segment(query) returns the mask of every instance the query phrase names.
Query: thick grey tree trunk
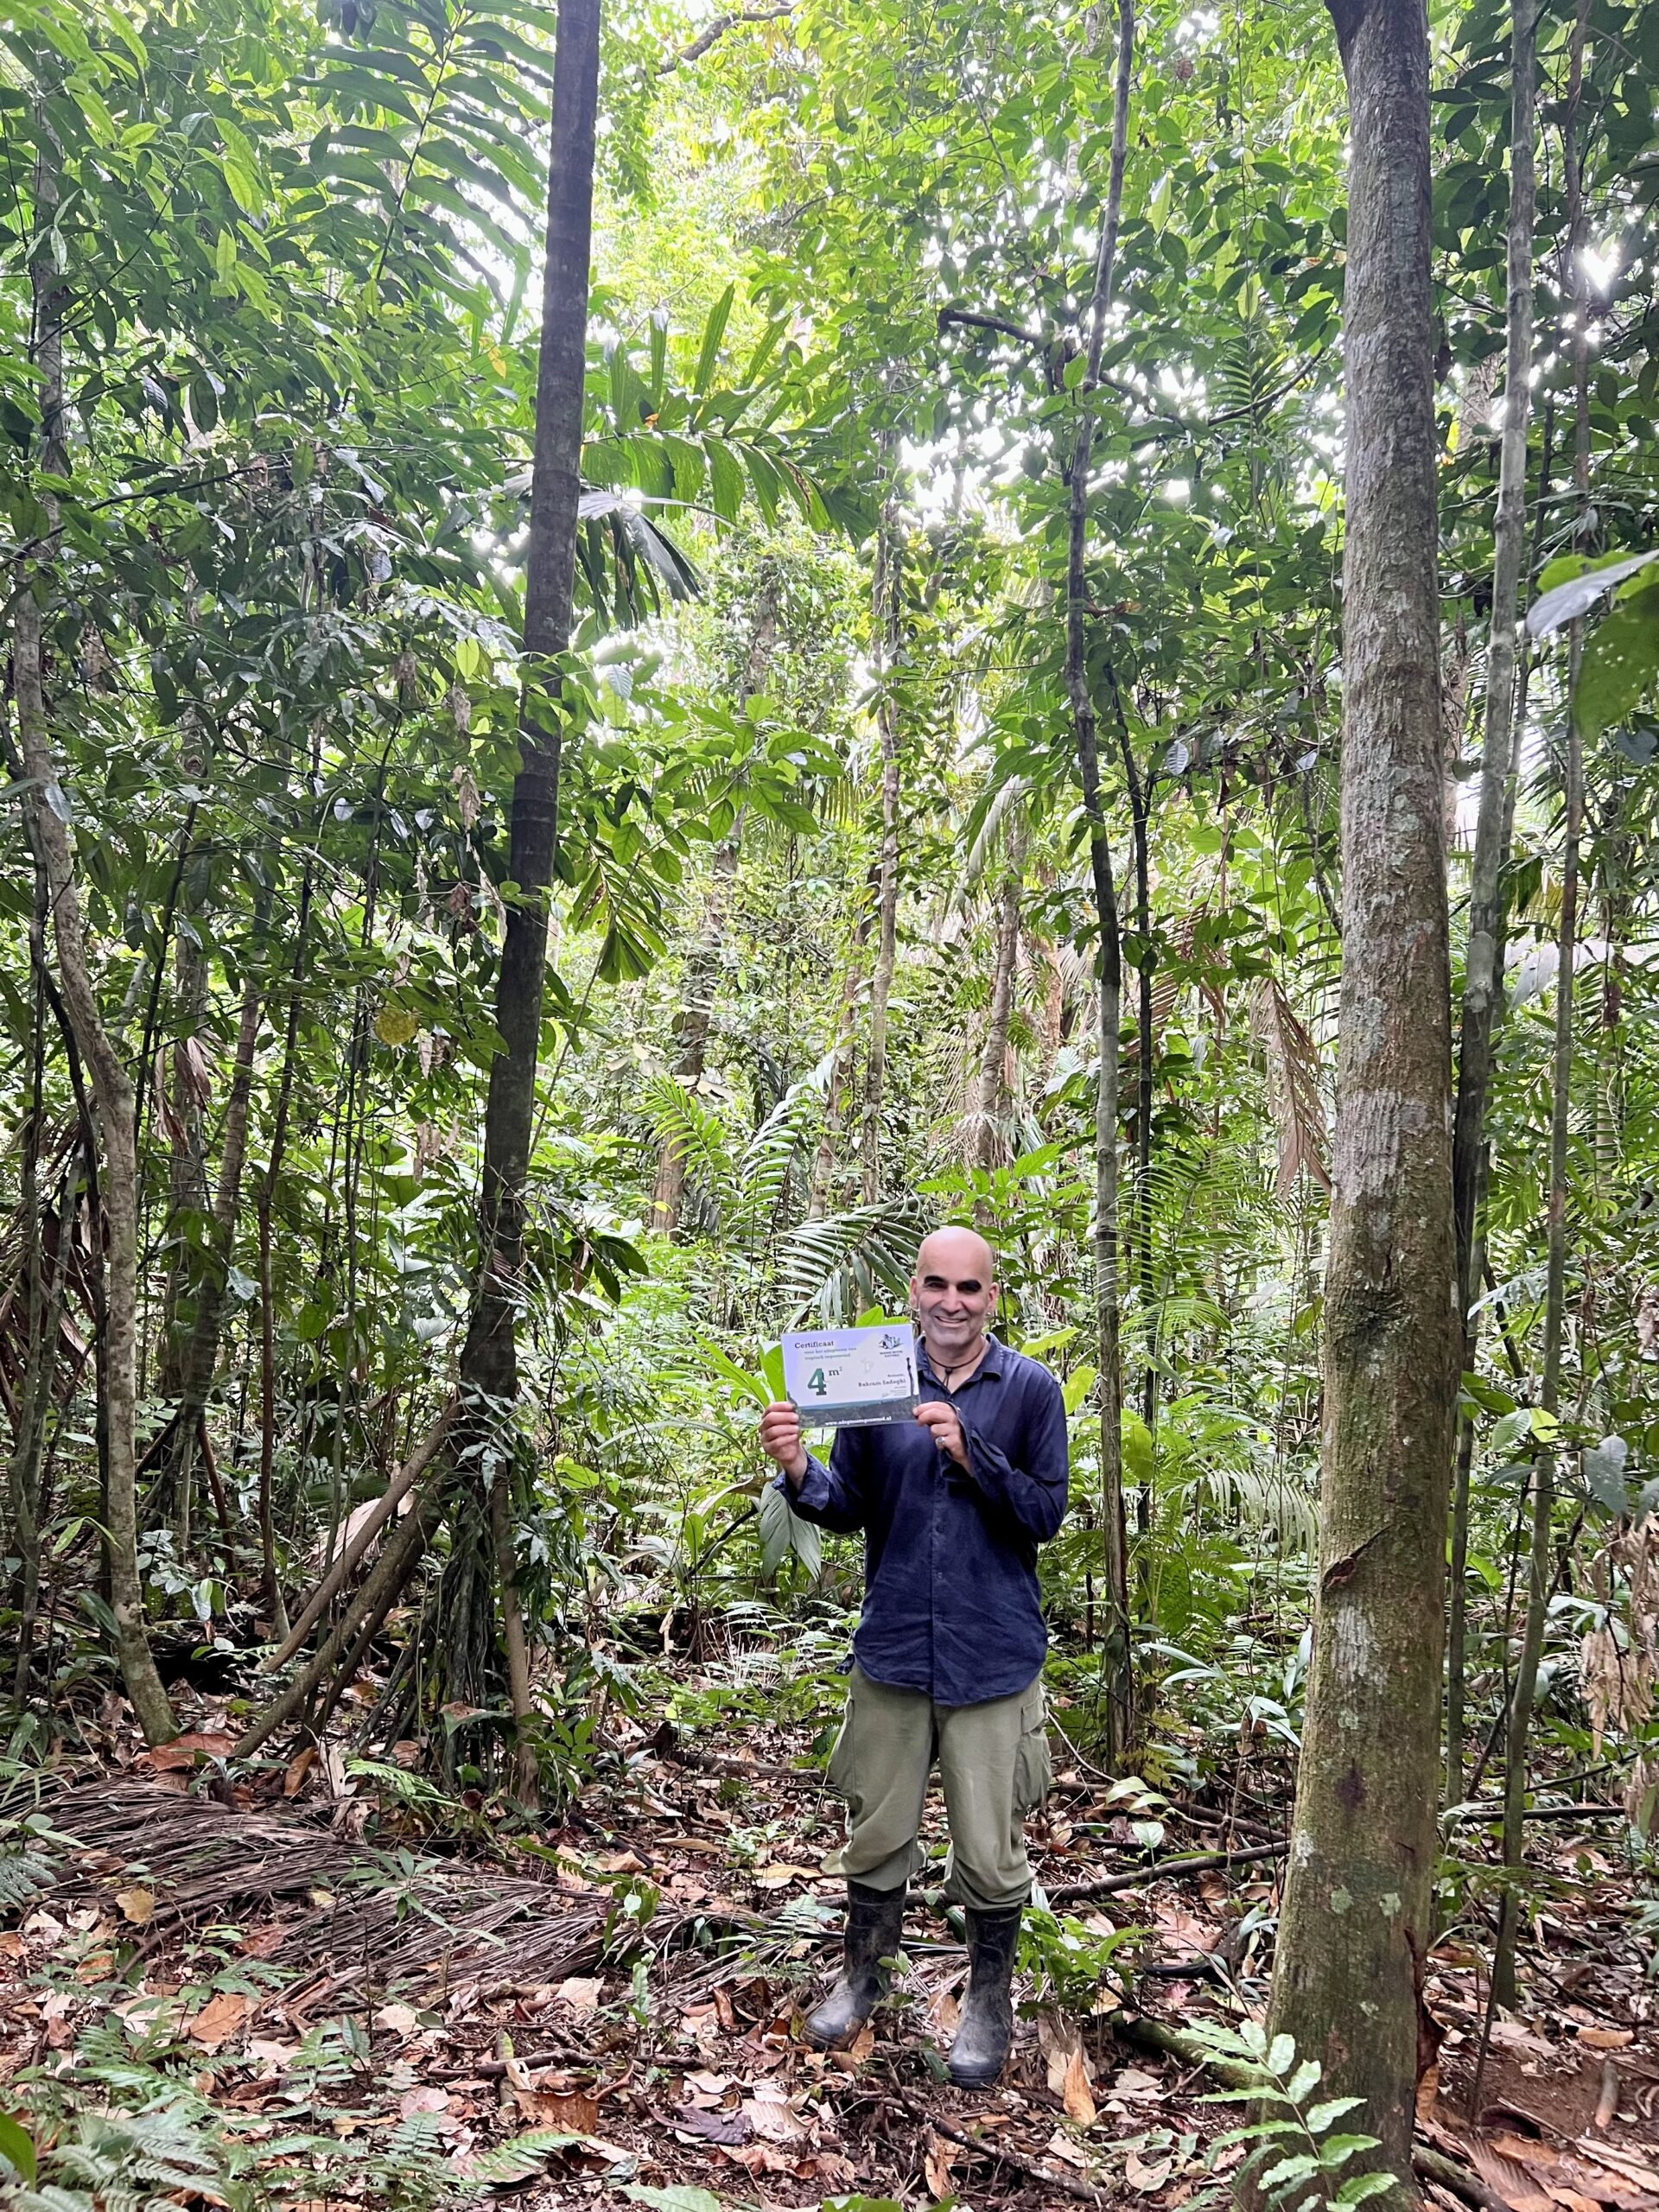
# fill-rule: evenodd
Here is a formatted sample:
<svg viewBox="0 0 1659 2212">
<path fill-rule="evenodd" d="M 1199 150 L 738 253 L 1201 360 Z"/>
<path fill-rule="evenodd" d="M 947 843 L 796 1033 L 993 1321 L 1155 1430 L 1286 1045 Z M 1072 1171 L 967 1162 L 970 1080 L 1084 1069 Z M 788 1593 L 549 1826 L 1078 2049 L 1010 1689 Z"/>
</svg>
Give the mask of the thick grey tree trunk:
<svg viewBox="0 0 1659 2212">
<path fill-rule="evenodd" d="M 1352 130 L 1344 334 L 1347 380 L 1342 818 L 1344 955 L 1332 1223 L 1327 1273 L 1320 1569 L 1305 1733 L 1269 2018 L 1325 2069 L 1320 2094 L 1357 2095 L 1385 2161 L 1409 2190 L 1419 1992 L 1431 1938 L 1440 1756 L 1446 1507 L 1461 1343 L 1451 1187 L 1450 995 L 1442 798 L 1430 225 L 1428 39 L 1423 0 L 1332 0 Z"/>
</svg>

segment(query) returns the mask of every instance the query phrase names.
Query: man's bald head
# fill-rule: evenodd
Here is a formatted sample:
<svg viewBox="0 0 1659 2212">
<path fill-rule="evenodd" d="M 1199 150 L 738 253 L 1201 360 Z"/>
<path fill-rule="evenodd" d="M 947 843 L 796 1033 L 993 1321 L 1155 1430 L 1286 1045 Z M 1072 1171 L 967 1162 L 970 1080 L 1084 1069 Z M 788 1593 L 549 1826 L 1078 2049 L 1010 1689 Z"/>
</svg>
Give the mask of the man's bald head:
<svg viewBox="0 0 1659 2212">
<path fill-rule="evenodd" d="M 918 1279 L 932 1271 L 955 1274 L 970 1273 L 988 1285 L 995 1281 L 995 1256 L 992 1247 L 980 1233 L 965 1226 L 950 1225 L 930 1232 L 919 1247 L 916 1266 Z"/>
<path fill-rule="evenodd" d="M 983 1351 L 984 1336 L 996 1302 L 995 1257 L 987 1240 L 973 1229 L 952 1225 L 935 1230 L 921 1244 L 910 1287 L 912 1309 L 934 1367 L 942 1370 L 948 1388 L 955 1387 L 950 1377 L 957 1369 L 970 1370 Z"/>
</svg>

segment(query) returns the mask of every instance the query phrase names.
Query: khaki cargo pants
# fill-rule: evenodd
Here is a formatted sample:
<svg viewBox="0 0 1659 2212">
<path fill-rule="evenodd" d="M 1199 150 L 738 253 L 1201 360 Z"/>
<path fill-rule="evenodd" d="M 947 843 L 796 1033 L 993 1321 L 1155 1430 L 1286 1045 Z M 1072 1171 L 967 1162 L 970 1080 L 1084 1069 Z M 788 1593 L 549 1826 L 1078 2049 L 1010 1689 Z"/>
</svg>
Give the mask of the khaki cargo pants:
<svg viewBox="0 0 1659 2212">
<path fill-rule="evenodd" d="M 849 1836 L 835 1869 L 874 1891 L 892 1890 L 906 1883 L 924 1862 L 918 1832 L 931 1767 L 938 1758 L 951 1840 L 945 1885 L 947 1897 L 969 1909 L 990 1912 L 1027 1902 L 1033 1878 L 1024 1840 L 1024 1817 L 1043 1800 L 1052 1777 L 1041 1676 L 1020 1694 L 967 1706 L 943 1707 L 922 1692 L 879 1684 L 854 1666 L 843 1723 L 830 1763 L 829 1781 L 849 1804 Z"/>
</svg>

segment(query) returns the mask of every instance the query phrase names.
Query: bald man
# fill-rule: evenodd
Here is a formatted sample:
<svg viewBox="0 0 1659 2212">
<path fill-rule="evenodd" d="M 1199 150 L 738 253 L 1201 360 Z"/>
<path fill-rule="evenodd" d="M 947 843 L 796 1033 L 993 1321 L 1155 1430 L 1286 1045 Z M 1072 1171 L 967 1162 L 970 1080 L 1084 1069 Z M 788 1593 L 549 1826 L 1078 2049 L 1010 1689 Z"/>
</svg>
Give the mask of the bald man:
<svg viewBox="0 0 1659 2212">
<path fill-rule="evenodd" d="M 1048 1641 L 1039 1607 L 1037 1550 L 1059 1527 L 1067 1505 L 1067 1422 L 1059 1386 L 1045 1369 L 987 1333 L 997 1301 L 994 1254 L 983 1237 L 963 1227 L 938 1230 L 923 1241 L 910 1287 L 922 1396 L 912 1422 L 840 1428 L 827 1465 L 804 1451 L 796 1407 L 773 1403 L 762 1416 L 759 1434 L 795 1512 L 833 1531 L 866 1534 L 866 1584 L 845 1718 L 829 1771 L 849 1805 L 848 1840 L 840 1859 L 849 1888 L 842 1974 L 805 2025 L 821 2048 L 848 2043 L 872 2013 L 887 1984 L 884 1963 L 899 1949 L 907 1882 L 923 1861 L 918 1837 L 930 1770 L 938 1761 L 952 1844 L 944 1890 L 966 1912 L 970 1980 L 948 2064 L 958 2087 L 989 2087 L 1004 2066 L 1012 2035 L 1011 1980 L 1021 1913 L 1032 1889 L 1023 1826 L 1051 1779 L 1040 1676 Z"/>
</svg>

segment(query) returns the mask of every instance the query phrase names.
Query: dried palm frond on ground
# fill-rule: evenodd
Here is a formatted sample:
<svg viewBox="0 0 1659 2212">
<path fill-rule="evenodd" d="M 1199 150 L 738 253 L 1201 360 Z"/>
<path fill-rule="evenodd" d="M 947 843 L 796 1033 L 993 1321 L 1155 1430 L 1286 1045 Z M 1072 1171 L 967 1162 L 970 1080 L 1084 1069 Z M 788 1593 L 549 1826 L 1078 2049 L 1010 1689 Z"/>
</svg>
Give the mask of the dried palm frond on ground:
<svg viewBox="0 0 1659 2212">
<path fill-rule="evenodd" d="M 571 1896 L 551 1882 L 505 1874 L 488 1866 L 415 1859 L 338 1835 L 301 1811 L 260 1815 L 137 1782 L 60 1790 L 50 1802 L 54 1826 L 84 1848 L 66 1865 L 56 1887 L 64 1899 L 131 1896 L 141 1882 L 144 1923 L 162 1926 L 283 1899 L 304 1899 L 309 1908 L 286 1923 L 270 1955 L 289 1963 L 326 1961 L 328 1982 L 336 1989 L 369 1981 L 382 1991 L 405 1979 L 554 1980 L 591 1967 L 600 1955 L 613 1897 Z"/>
</svg>

